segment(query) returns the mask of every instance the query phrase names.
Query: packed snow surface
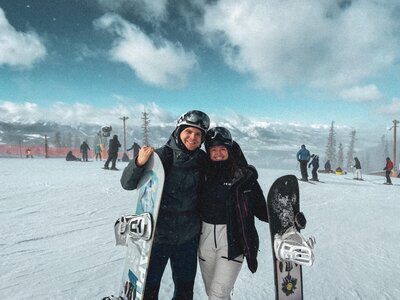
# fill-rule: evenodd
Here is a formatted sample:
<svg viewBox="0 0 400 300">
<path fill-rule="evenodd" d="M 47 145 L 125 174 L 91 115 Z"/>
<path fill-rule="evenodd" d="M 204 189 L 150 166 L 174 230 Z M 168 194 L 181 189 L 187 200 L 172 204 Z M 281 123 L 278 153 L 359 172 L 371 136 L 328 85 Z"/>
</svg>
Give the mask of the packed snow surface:
<svg viewBox="0 0 400 300">
<path fill-rule="evenodd" d="M 133 192 L 122 190 L 119 181 L 122 171 L 109 171 L 101 169 L 103 162 L 67 162 L 62 159 L 13 159 L 1 158 L 0 163 L 0 299 L 98 299 L 118 292 L 126 248 L 115 246 L 113 228 L 115 220 L 121 215 L 133 213 Z M 342 176 L 319 174 L 323 183 L 312 184 L 300 182 L 301 209 L 307 217 L 307 227 L 303 232 L 305 236 L 314 235 L 317 241 L 315 252 L 317 258 L 313 267 L 303 267 L 304 299 L 399 299 L 400 291 L 399 279 L 400 221 L 400 179 L 393 178 L 393 186 L 383 185 L 384 177 L 364 175 L 365 182 L 352 180 L 352 173 Z M 258 220 L 256 224 L 260 237 L 259 268 L 255 274 L 250 273 L 245 263 L 234 288 L 232 300 L 274 300 L 272 254 L 268 225 Z M 292 174 L 299 175 L 298 170 L 275 170 L 259 169 L 259 180 L 266 196 L 273 181 L 281 175 Z M 173 287 L 169 267 L 162 281 L 160 300 L 172 299 Z M 195 286 L 195 299 L 206 299 L 199 269 Z M 123 169 L 126 163 L 119 162 L 116 167 Z"/>
</svg>

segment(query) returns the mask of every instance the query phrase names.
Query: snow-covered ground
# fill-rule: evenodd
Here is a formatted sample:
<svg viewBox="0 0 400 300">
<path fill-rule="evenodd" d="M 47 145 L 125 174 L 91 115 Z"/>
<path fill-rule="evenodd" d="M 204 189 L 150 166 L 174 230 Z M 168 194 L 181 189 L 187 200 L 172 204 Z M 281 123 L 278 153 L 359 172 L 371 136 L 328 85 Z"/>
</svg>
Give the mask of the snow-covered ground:
<svg viewBox="0 0 400 300">
<path fill-rule="evenodd" d="M 118 182 L 122 172 L 101 170 L 102 162 L 67 162 L 61 159 L 11 159 L 1 158 L 0 166 L 0 299 L 100 299 L 104 296 L 117 293 L 126 248 L 114 246 L 113 223 L 120 215 L 132 212 L 132 192 L 123 190 Z M 303 269 L 305 299 L 399 299 L 400 291 L 399 279 L 400 221 L 400 179 L 392 179 L 396 185 L 390 186 L 383 185 L 384 178 L 375 176 L 364 176 L 365 182 L 351 180 L 351 174 L 343 176 L 320 174 L 320 179 L 326 183 L 311 184 L 300 182 L 301 208 L 309 221 L 303 235 L 313 235 L 317 238 L 316 261 L 313 267 Z M 232 299 L 241 300 L 274 299 L 272 256 L 268 224 L 257 222 L 261 243 L 259 258 L 259 270 L 253 275 L 244 264 L 235 287 Z M 292 171 L 259 169 L 260 181 L 266 195 L 271 184 L 278 176 L 292 173 L 299 175 L 297 170 Z M 160 300 L 171 299 L 173 289 L 169 269 L 163 279 Z M 206 299 L 200 274 L 198 274 L 195 289 L 195 299 Z M 117 166 L 122 169 L 127 163 L 119 162 Z"/>
</svg>

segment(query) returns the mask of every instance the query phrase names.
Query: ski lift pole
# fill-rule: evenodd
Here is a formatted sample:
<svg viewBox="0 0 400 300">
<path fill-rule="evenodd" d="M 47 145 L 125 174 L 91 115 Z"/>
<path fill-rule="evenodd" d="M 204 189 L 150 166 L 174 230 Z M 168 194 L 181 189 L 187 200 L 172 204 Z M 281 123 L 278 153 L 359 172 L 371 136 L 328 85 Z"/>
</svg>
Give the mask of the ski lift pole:
<svg viewBox="0 0 400 300">
<path fill-rule="evenodd" d="M 19 143 L 20 157 L 21 159 L 22 157 L 22 142 L 20 139 Z"/>
</svg>

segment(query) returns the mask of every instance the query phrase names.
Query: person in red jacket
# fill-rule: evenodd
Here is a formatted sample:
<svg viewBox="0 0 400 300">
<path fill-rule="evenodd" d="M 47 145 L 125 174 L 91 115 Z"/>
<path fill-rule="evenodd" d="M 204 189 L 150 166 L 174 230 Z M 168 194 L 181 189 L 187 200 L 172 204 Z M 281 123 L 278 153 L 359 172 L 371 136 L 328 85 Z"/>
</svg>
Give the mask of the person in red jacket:
<svg viewBox="0 0 400 300">
<path fill-rule="evenodd" d="M 385 184 L 393 185 L 392 184 L 390 176 L 392 170 L 394 165 L 393 164 L 393 163 L 388 156 L 386 159 L 386 165 L 384 169 L 382 169 L 386 171 L 386 178 L 387 182 Z"/>
</svg>

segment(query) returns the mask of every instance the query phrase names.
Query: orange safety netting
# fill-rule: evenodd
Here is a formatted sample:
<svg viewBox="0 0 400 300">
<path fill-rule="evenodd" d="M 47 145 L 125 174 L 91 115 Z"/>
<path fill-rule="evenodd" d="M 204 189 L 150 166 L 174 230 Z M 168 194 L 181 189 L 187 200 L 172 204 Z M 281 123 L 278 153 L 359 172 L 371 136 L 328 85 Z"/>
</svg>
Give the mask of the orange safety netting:
<svg viewBox="0 0 400 300">
<path fill-rule="evenodd" d="M 8 145 L 0 144 L 0 156 L 13 157 L 26 157 L 27 155 L 31 155 L 34 157 L 46 157 L 46 153 L 45 146 Z M 47 147 L 47 157 L 65 157 L 69 151 L 72 151 L 73 155 L 80 157 L 82 156 L 79 148 L 61 148 Z M 102 147 L 101 155 L 102 159 L 106 159 L 108 156 L 107 151 Z M 95 158 L 95 150 L 88 150 L 88 157 Z M 122 158 L 123 154 L 122 152 L 119 152 L 118 157 Z"/>
</svg>

